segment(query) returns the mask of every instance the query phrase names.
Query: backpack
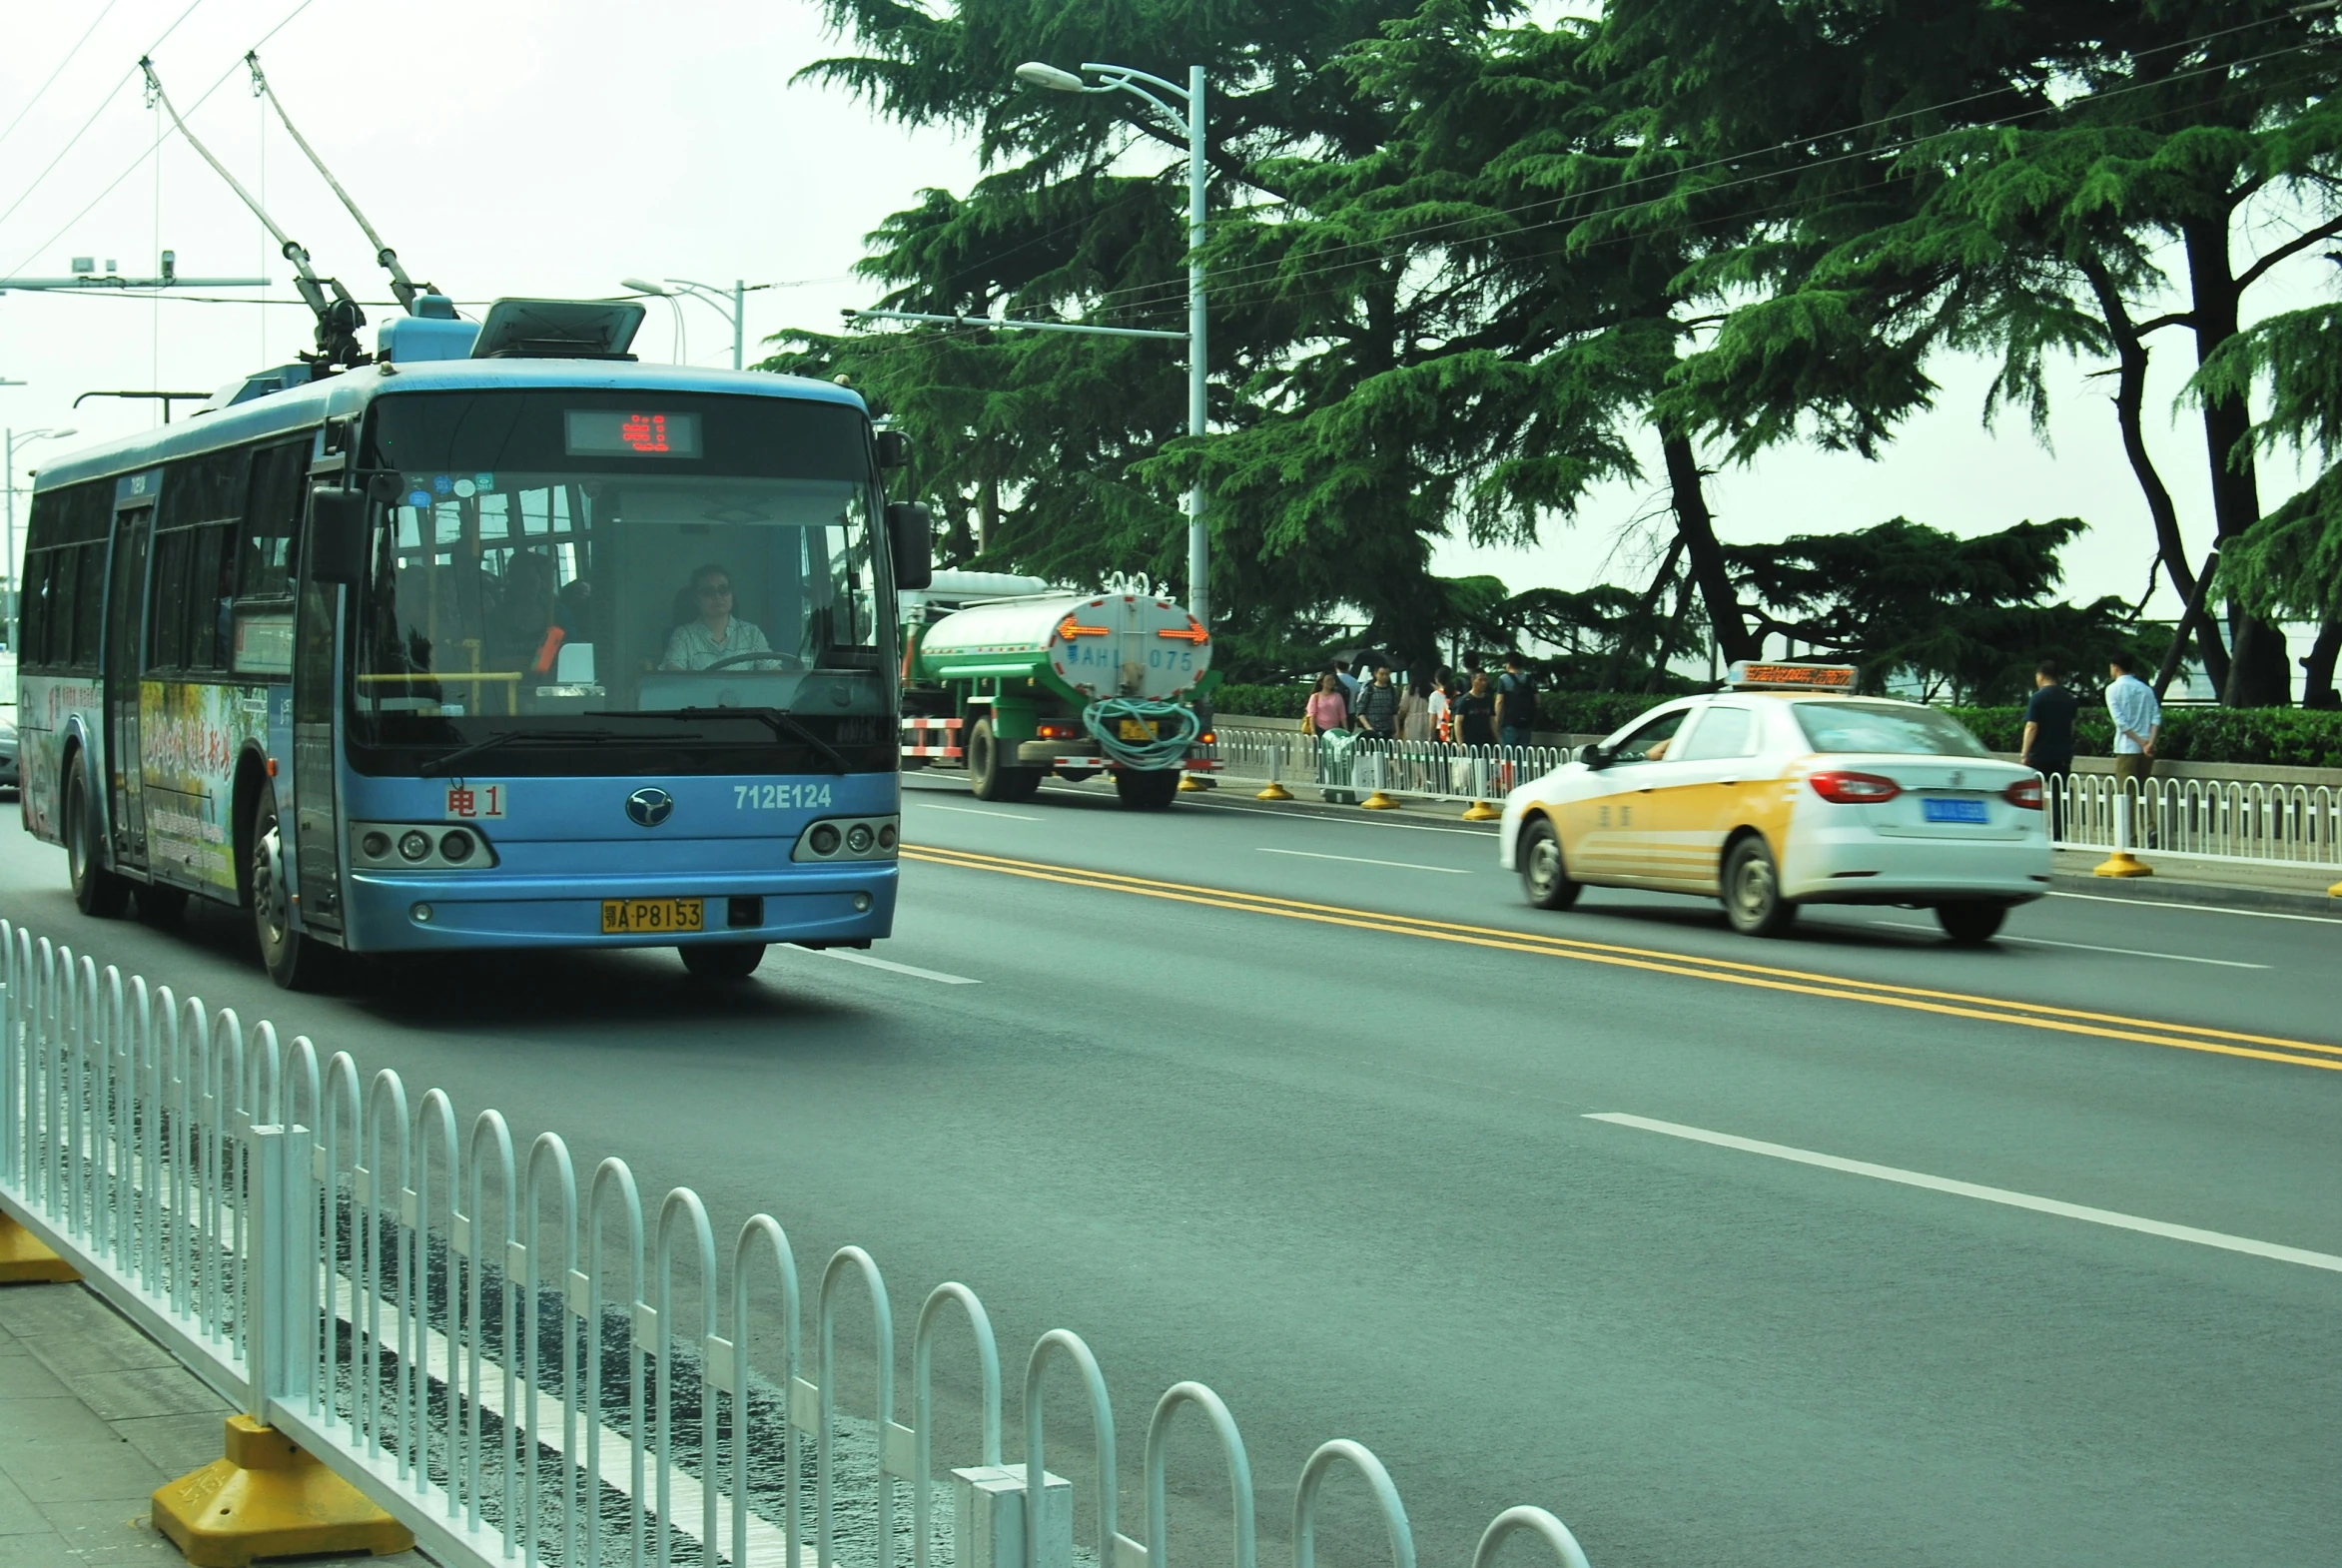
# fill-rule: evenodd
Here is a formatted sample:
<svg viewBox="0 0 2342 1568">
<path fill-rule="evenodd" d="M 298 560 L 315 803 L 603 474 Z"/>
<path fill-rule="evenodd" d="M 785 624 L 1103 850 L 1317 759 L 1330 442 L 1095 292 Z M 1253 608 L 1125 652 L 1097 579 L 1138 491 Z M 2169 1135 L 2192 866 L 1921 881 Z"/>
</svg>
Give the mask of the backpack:
<svg viewBox="0 0 2342 1568">
<path fill-rule="evenodd" d="M 1534 676 L 1526 672 L 1515 674 L 1509 672 L 1499 679 L 1498 692 L 1506 698 L 1503 722 L 1508 727 L 1531 728 L 1536 720 L 1538 688 Z M 1528 715 L 1528 721 L 1524 723 L 1519 716 L 1524 707 Z"/>
</svg>

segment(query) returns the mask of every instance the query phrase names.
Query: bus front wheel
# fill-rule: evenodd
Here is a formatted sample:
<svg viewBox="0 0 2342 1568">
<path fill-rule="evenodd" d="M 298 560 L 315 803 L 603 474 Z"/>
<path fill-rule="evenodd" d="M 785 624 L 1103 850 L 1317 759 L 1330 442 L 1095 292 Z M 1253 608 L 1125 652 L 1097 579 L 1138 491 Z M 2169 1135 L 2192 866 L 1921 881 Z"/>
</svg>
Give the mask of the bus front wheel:
<svg viewBox="0 0 2342 1568">
<path fill-rule="evenodd" d="M 747 978 L 759 967 L 766 953 L 767 944 L 754 942 L 724 942 L 684 946 L 677 948 L 687 971 L 695 977 L 707 980 L 738 980 Z"/>
<path fill-rule="evenodd" d="M 273 795 L 264 789 L 255 807 L 249 839 L 249 868 L 255 931 L 264 964 L 276 985 L 292 991 L 314 991 L 326 986 L 339 952 L 292 928 L 290 888 L 279 815 Z"/>
<path fill-rule="evenodd" d="M 77 907 L 86 915 L 101 918 L 118 918 L 126 911 L 131 885 L 104 867 L 105 851 L 82 760 L 77 757 L 71 767 L 64 810 L 64 834 L 69 860 L 69 878 Z"/>
</svg>

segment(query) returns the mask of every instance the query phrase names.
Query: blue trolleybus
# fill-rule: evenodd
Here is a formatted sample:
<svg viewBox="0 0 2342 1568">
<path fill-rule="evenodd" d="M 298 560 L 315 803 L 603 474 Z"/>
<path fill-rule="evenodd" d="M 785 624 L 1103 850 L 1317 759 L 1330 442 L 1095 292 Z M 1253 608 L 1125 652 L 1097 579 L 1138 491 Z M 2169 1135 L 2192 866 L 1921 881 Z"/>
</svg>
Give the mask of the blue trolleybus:
<svg viewBox="0 0 2342 1568">
<path fill-rule="evenodd" d="M 893 594 L 928 580 L 929 525 L 924 507 L 885 503 L 880 474 L 903 454 L 851 391 L 814 381 L 641 365 L 622 354 L 641 309 L 501 301 L 477 329 L 431 298 L 389 327 L 380 361 L 327 375 L 299 365 L 231 387 L 194 418 L 52 464 L 37 476 L 21 623 L 22 815 L 32 833 L 66 847 L 73 892 L 87 914 L 172 919 L 193 896 L 249 909 L 270 974 L 290 988 L 323 984 L 352 955 L 530 947 L 673 946 L 696 976 L 745 976 L 773 942 L 862 948 L 890 932 L 896 893 L 899 794 Z"/>
</svg>

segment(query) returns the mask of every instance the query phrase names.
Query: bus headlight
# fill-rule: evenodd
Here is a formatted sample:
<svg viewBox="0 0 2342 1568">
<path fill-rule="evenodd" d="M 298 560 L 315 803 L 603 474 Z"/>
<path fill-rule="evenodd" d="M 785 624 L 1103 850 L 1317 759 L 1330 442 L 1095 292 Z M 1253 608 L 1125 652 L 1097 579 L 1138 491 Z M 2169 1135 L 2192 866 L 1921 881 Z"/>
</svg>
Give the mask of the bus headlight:
<svg viewBox="0 0 2342 1568">
<path fill-rule="evenodd" d="M 356 871 L 385 870 L 402 873 L 418 872 L 483 871 L 495 867 L 498 859 L 486 836 L 476 828 L 425 823 L 413 824 L 371 822 L 353 822 L 350 830 L 351 860 Z"/>
<path fill-rule="evenodd" d="M 398 850 L 401 857 L 408 862 L 419 862 L 429 857 L 432 846 L 429 837 L 419 830 L 409 830 L 399 837 Z"/>
<path fill-rule="evenodd" d="M 796 862 L 894 859 L 899 845 L 899 821 L 894 816 L 821 820 L 808 826 L 797 842 L 791 857 Z"/>
</svg>

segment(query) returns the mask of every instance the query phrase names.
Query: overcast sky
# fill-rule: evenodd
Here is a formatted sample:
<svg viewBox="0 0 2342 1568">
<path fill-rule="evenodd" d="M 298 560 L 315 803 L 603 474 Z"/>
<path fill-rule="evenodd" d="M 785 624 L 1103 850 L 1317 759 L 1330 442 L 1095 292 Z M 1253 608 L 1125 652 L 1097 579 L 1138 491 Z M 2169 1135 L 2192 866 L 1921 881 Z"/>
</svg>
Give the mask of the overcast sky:
<svg viewBox="0 0 2342 1568">
<path fill-rule="evenodd" d="M 167 247 L 185 276 L 274 278 L 273 306 L 9 293 L 0 299 L 0 426 L 77 426 L 79 437 L 29 448 L 18 463 L 154 422 L 153 405 L 73 397 L 94 389 L 208 390 L 309 346 L 308 322 L 262 229 L 184 143 L 158 140 L 158 112 L 145 107 L 134 63 L 152 45 L 166 87 L 196 130 L 316 257 L 369 301 L 389 298 L 363 238 L 251 92 L 240 58 L 259 41 L 271 82 L 303 130 L 410 269 L 466 302 L 508 295 L 602 295 L 628 275 L 776 284 L 750 299 L 751 340 L 792 324 L 827 328 L 868 292 L 846 276 L 865 234 L 925 185 L 964 189 L 976 172 L 972 150 L 947 132 L 904 130 L 840 93 L 789 81 L 800 66 L 841 48 L 803 0 L 671 0 L 657 8 L 599 0 L 484 5 L 412 0 L 393 9 L 329 0 L 85 0 L 38 6 L 18 0 L 0 32 L 0 127 L 23 116 L 0 140 L 0 277 L 62 275 L 77 255 L 148 277 Z M 2050 451 L 2014 416 L 1987 433 L 1978 418 L 1985 378 L 1978 365 L 1947 362 L 1939 411 L 1910 424 L 1882 461 L 1796 449 L 1717 476 L 1712 497 L 1726 538 L 1747 541 L 1863 526 L 1900 514 L 1968 534 L 2070 513 L 2093 525 L 2067 558 L 2072 596 L 2139 595 L 2151 553 L 2148 522 L 2116 436 L 2106 382 L 2081 365 L 2058 377 Z M 1441 550 L 1441 571 L 1493 571 L 1514 588 L 1636 579 L 1653 556 L 1622 533 L 1665 503 L 1657 486 L 1612 485 L 1530 551 Z M 2176 332 L 2160 345 L 2149 425 L 2195 556 L 2209 546 L 2209 506 L 2194 415 L 2168 412 L 2192 350 Z M 729 364 L 729 330 L 712 310 L 684 305 L 691 361 Z M 2260 314 L 2312 299 L 2331 265 L 2314 259 L 2262 287 Z M 666 359 L 675 345 L 668 308 L 655 302 L 636 349 Z M 2294 475 L 2264 470 L 2264 500 L 2281 499 Z M 25 107 L 95 20 L 96 28 L 39 100 Z M 2283 237 L 2240 237 L 2240 255 Z M 1172 74 L 1180 62 L 1134 61 Z"/>
</svg>

